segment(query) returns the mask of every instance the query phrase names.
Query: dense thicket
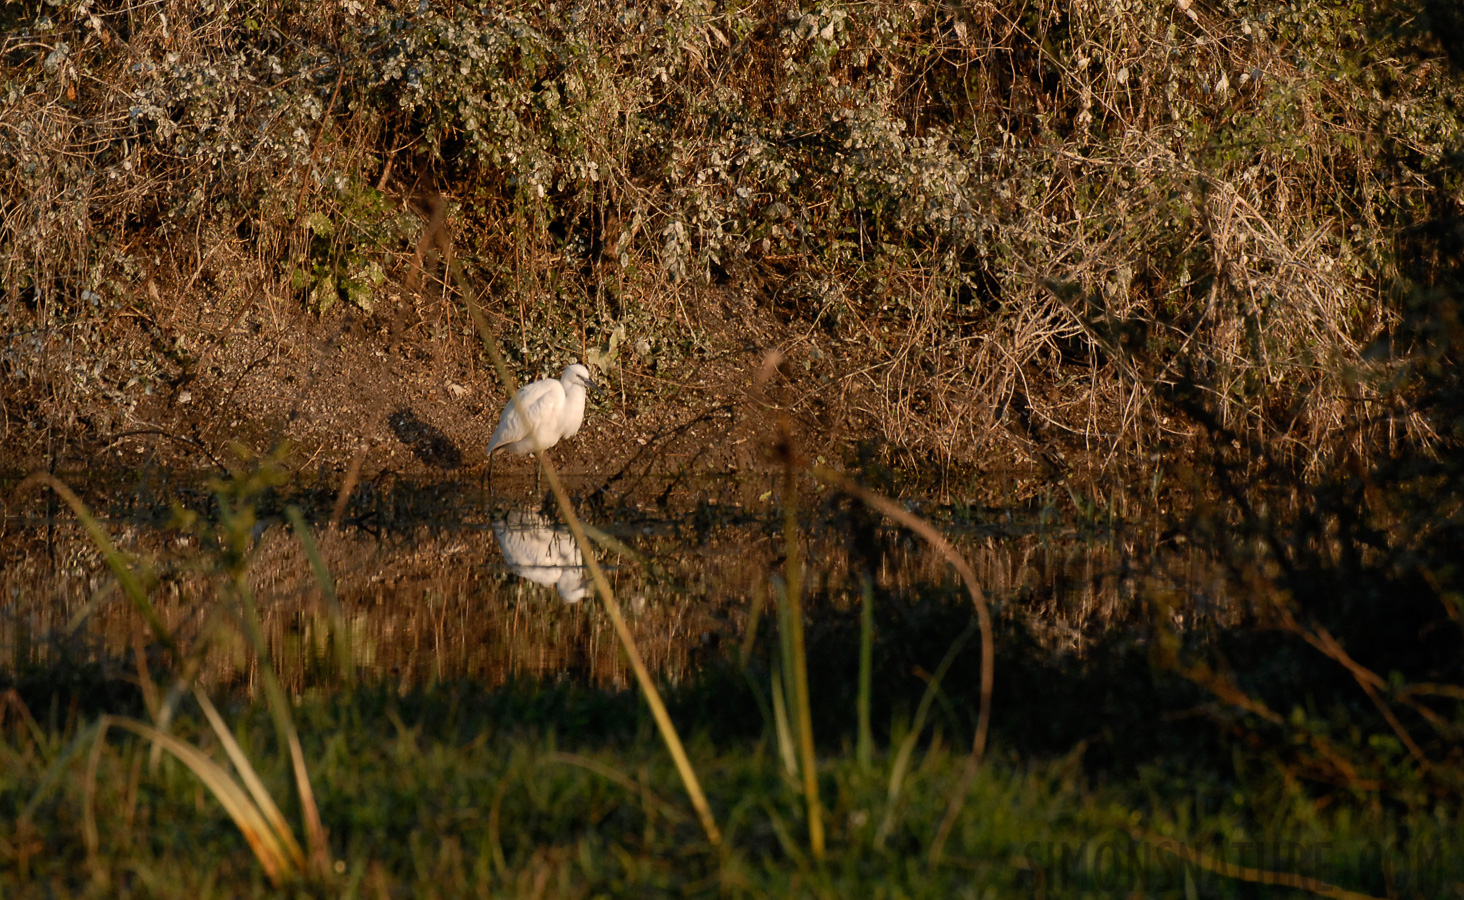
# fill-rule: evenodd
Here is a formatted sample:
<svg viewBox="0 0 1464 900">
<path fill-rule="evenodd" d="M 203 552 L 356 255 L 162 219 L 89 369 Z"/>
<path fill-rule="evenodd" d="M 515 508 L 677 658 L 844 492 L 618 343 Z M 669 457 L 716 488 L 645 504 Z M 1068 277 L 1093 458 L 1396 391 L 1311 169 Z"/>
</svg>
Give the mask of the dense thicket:
<svg viewBox="0 0 1464 900">
<path fill-rule="evenodd" d="M 7 3 L 0 70 L 0 276 L 4 281 L 6 428 L 19 434 L 74 417 L 67 404 L 128 404 L 151 383 L 179 376 L 164 326 L 151 352 L 107 348 L 107 327 L 200 303 L 199 272 L 225 268 L 210 292 L 284 294 L 317 311 L 342 301 L 370 310 L 415 274 L 424 192 L 448 199 L 453 243 L 479 282 L 518 300 L 525 322 L 516 351 L 535 360 L 572 318 L 598 340 L 624 328 L 653 352 L 684 354 L 690 322 L 723 316 L 716 289 L 742 290 L 848 368 L 831 373 L 883 444 L 969 462 L 996 448 L 1061 467 L 1077 453 L 1090 471 L 1139 466 L 1195 433 L 1155 398 L 1179 383 L 1196 385 L 1222 425 L 1321 472 L 1343 452 L 1438 440 L 1448 428 L 1396 387 L 1418 344 L 1390 340 L 1405 320 L 1419 227 L 1458 214 L 1459 76 L 1445 14 L 1403 3 L 1259 3 L 819 4 L 659 4 L 97 3 Z M 49 345 L 88 343 L 86 360 Z"/>
</svg>

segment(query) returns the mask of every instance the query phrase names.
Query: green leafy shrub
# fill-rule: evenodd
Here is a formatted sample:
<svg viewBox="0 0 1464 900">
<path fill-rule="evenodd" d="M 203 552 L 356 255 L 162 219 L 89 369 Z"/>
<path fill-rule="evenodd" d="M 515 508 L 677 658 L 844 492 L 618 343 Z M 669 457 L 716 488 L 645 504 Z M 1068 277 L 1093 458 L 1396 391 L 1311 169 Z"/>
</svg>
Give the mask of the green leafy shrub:
<svg viewBox="0 0 1464 900">
<path fill-rule="evenodd" d="M 16 324 L 83 317 L 85 293 L 116 310 L 151 278 L 166 305 L 203 272 L 252 264 L 274 274 L 266 288 L 322 312 L 341 299 L 369 312 L 405 278 L 415 224 L 402 195 L 442 190 L 454 201 L 453 233 L 471 272 L 517 299 L 522 362 L 553 354 L 567 313 L 597 342 L 617 329 L 669 348 L 685 345 L 689 319 L 721 315 L 714 298 L 746 287 L 770 323 L 807 336 L 840 363 L 825 374 L 868 396 L 859 413 L 891 452 L 923 450 L 949 463 L 1087 453 L 1094 476 L 1150 468 L 1150 458 L 1195 436 L 1169 420 L 1155 395 L 1186 372 L 1204 379 L 1226 425 L 1319 466 L 1329 448 L 1358 438 L 1356 408 L 1378 402 L 1397 361 L 1365 350 L 1400 319 L 1387 287 L 1398 268 L 1398 239 L 1427 211 L 1427 182 L 1450 170 L 1460 131 L 1460 79 L 1430 35 L 1413 30 L 1408 6 L 1310 2 L 1286 6 L 1192 2 L 915 8 L 892 3 L 610 8 L 469 5 L 273 4 L 232 16 L 181 7 L 133 12 L 81 0 L 26 7 L 3 54 L 0 157 L 5 315 Z M 1396 423 L 1408 439 L 1427 439 L 1433 425 L 1414 415 Z"/>
</svg>

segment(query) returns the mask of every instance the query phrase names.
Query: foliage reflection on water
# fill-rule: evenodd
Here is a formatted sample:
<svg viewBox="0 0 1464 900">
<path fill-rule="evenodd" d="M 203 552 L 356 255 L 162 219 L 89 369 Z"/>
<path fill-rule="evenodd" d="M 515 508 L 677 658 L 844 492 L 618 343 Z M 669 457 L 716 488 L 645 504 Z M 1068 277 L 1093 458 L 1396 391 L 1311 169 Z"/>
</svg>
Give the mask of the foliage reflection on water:
<svg viewBox="0 0 1464 900">
<path fill-rule="evenodd" d="M 344 608 L 356 664 L 365 676 L 409 687 L 441 679 L 470 678 L 492 686 L 516 677 L 563 678 L 616 687 L 629 686 L 631 673 L 607 618 L 587 596 L 580 553 L 565 529 L 520 487 L 517 502 L 499 505 L 462 485 L 405 485 L 356 498 L 344 528 L 316 524 L 318 542 Z M 649 503 L 589 493 L 587 519 L 627 552 L 600 551 L 613 589 L 627 607 L 632 630 L 651 670 L 672 684 L 681 681 L 710 654 L 739 644 L 753 594 L 784 564 L 778 498 L 716 481 L 643 492 Z M 925 509 L 971 563 L 1000 616 L 1019 619 L 1056 651 L 1077 652 L 1101 629 L 1152 614 L 1156 599 L 1182 627 L 1228 623 L 1232 614 L 1210 565 L 1192 552 L 1138 547 L 1109 533 L 1087 534 L 1020 510 L 991 511 L 985 522 Z M 122 678 L 134 671 L 144 627 L 79 525 L 34 497 L 29 507 L 7 509 L 0 600 L 0 667 L 16 672 L 67 657 L 98 661 Z M 874 544 L 855 551 L 846 506 L 822 494 L 803 530 L 809 617 L 846 614 L 858 604 L 860 574 L 870 570 L 883 597 L 908 598 L 945 586 L 956 597 L 956 578 L 946 563 L 905 531 L 877 528 Z M 329 621 L 318 583 L 300 543 L 280 519 L 262 516 L 248 570 L 276 665 L 285 683 L 296 691 L 334 678 Z M 218 594 L 217 574 L 201 562 L 197 541 L 170 528 L 160 506 L 132 503 L 105 511 L 104 520 L 117 545 L 148 567 L 153 601 L 167 628 L 186 643 L 198 637 Z M 255 689 L 257 664 L 246 642 L 225 629 L 216 637 L 202 677 L 211 686 Z"/>
</svg>

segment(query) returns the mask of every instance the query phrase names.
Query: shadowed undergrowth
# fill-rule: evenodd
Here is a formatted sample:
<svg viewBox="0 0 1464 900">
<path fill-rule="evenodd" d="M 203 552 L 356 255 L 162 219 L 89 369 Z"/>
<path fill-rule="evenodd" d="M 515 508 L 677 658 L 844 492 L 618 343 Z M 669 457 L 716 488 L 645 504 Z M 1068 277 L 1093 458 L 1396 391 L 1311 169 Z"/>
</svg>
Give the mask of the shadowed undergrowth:
<svg viewBox="0 0 1464 900">
<path fill-rule="evenodd" d="M 1289 869 L 1381 895 L 1388 889 L 1368 855 L 1370 843 L 1387 847 L 1390 859 L 1424 864 L 1397 868 L 1396 878 L 1435 897 L 1461 881 L 1455 824 L 1425 812 L 1343 807 L 1326 809 L 1264 768 L 1232 771 L 1185 754 L 1158 729 L 1130 738 L 1150 760 L 1123 778 L 1086 779 L 1080 753 L 1042 763 L 1013 751 L 1023 740 L 996 730 L 997 752 L 977 776 L 939 867 L 927 868 L 923 856 L 964 756 L 941 738 L 921 744 L 881 851 L 873 836 L 886 809 L 890 756 L 880 752 L 866 769 L 845 749 L 821 749 L 820 779 L 828 828 L 828 859 L 814 865 L 802 843 L 801 786 L 781 772 L 775 746 L 748 717 L 721 717 L 726 706 L 750 705 L 733 680 L 713 677 L 672 694 L 673 712 L 690 737 L 688 748 L 725 830 L 725 850 L 708 846 L 687 803 L 670 790 L 677 778 L 637 697 L 561 686 L 523 684 L 486 693 L 470 684 L 443 684 L 404 695 L 367 686 L 348 696 L 306 695 L 294 707 L 334 860 L 324 893 L 354 896 L 524 896 L 645 895 L 838 896 L 905 893 L 925 896 L 1028 895 L 1044 883 L 1049 890 L 1146 888 L 1150 896 L 1184 896 L 1186 878 L 1209 896 L 1250 896 L 1240 880 L 1162 853 L 1161 835 L 1210 851 L 1223 846 L 1232 866 L 1256 866 L 1255 841 L 1327 846 L 1325 867 L 1295 860 Z M 237 831 L 186 770 L 170 758 L 150 764 L 147 741 L 113 738 L 98 759 L 96 797 L 84 797 L 78 779 L 65 779 L 19 823 L 12 817 L 77 730 L 43 713 L 35 731 L 18 703 L 7 706 L 0 799 L 6 808 L 2 873 L 11 890 L 45 883 L 62 895 L 94 888 L 181 897 L 200 891 L 262 896 L 272 892 Z M 224 710 L 267 785 L 282 793 L 291 778 L 287 765 L 264 750 L 273 729 L 262 706 L 230 704 Z M 74 833 L 82 803 L 94 803 L 102 841 L 92 859 Z M 1127 854 L 1137 834 L 1148 865 L 1075 860 L 1085 853 Z M 1067 706 L 1039 693 L 1046 714 L 1063 718 L 1088 700 L 1070 695 Z M 179 736 L 206 742 L 208 729 L 185 717 L 175 725 Z M 812 674 L 817 705 L 828 713 L 831 684 Z M 1263 870 L 1285 860 L 1262 855 Z"/>
</svg>

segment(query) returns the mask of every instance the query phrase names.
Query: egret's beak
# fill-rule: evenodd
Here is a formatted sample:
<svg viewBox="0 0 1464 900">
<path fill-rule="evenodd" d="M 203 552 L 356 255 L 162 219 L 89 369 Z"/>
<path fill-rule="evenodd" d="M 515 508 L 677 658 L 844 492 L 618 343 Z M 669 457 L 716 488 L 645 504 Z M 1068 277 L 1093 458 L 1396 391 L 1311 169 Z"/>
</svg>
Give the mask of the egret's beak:
<svg viewBox="0 0 1464 900">
<path fill-rule="evenodd" d="M 590 379 L 582 378 L 581 381 L 589 392 L 602 396 L 606 393 L 600 386 Z"/>
</svg>

